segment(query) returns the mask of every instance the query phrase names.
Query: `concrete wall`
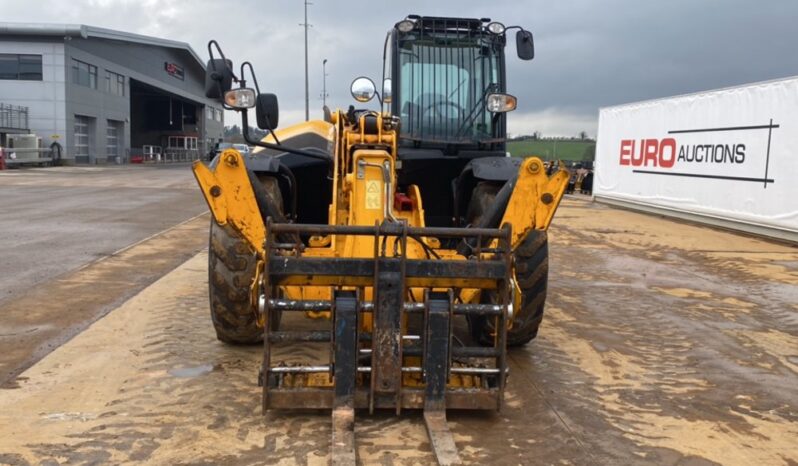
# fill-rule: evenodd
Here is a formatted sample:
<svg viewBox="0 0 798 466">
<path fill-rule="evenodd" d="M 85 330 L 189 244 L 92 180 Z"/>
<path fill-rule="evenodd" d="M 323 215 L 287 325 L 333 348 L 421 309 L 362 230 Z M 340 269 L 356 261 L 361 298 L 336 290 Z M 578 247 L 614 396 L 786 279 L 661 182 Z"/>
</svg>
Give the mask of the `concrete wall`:
<svg viewBox="0 0 798 466">
<path fill-rule="evenodd" d="M 72 130 L 65 125 L 66 105 L 64 86 L 65 79 L 64 66 L 64 46 L 62 42 L 4 40 L 0 38 L 0 53 L 42 55 L 42 67 L 43 77 L 42 81 L 0 80 L 0 102 L 8 104 L 29 107 L 29 125 L 31 131 L 42 138 L 42 147 L 48 147 L 55 139 L 63 145 L 65 138 Z"/>
</svg>

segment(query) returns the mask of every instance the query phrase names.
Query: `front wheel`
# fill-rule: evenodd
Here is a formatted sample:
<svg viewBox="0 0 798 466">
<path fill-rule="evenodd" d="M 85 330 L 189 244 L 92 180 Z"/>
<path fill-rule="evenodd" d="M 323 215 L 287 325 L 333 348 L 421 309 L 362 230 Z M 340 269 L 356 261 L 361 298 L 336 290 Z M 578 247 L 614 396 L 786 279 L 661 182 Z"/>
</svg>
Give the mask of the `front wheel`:
<svg viewBox="0 0 798 466">
<path fill-rule="evenodd" d="M 508 330 L 507 341 L 508 346 L 522 346 L 536 337 L 543 317 L 547 290 L 548 272 L 548 250 L 547 231 L 531 230 L 513 254 L 517 281 L 522 294 L 520 310 L 516 308 L 512 328 Z M 495 211 L 498 207 L 503 212 L 505 206 L 495 206 L 496 198 L 501 186 L 495 183 L 481 182 L 476 187 L 473 192 L 467 215 L 470 224 L 483 227 L 499 227 L 491 224 L 495 217 L 500 218 Z M 493 345 L 495 330 L 493 318 L 479 317 L 469 317 L 469 328 L 473 339 L 483 345 Z M 481 300 L 486 303 L 495 302 L 495 294 L 485 293 Z"/>
<path fill-rule="evenodd" d="M 226 343 L 241 344 L 252 344 L 262 341 L 263 329 L 258 324 L 256 310 L 250 302 L 250 287 L 256 275 L 257 258 L 255 254 L 243 237 L 229 226 L 221 226 L 212 219 L 210 229 L 209 254 L 209 294 L 212 320 L 218 339 Z M 253 185 L 253 189 L 263 189 L 267 195 L 267 201 L 273 204 L 268 207 L 281 216 L 282 199 L 276 179 L 266 176 L 252 178 L 259 186 Z M 274 310 L 270 316 L 270 329 L 277 330 L 280 322 L 280 312 Z"/>
<path fill-rule="evenodd" d="M 251 304 L 249 295 L 251 282 L 255 275 L 256 259 L 246 243 L 237 233 L 228 227 L 222 227 L 211 219 L 209 257 L 209 289 L 212 320 L 218 339 L 226 343 L 243 344 L 257 343 L 262 340 L 262 329 L 258 326 L 256 314 Z"/>
<path fill-rule="evenodd" d="M 547 290 L 548 266 L 548 255 L 547 232 L 533 229 L 527 236 L 515 252 L 516 277 L 522 296 L 520 310 L 516 308 L 512 328 L 508 329 L 507 340 L 508 346 L 522 346 L 536 337 L 543 317 Z M 470 318 L 469 325 L 472 336 L 478 342 L 485 345 L 493 345 L 495 331 L 492 318 L 482 317 Z M 491 301 L 493 297 L 489 295 L 487 301 Z"/>
</svg>

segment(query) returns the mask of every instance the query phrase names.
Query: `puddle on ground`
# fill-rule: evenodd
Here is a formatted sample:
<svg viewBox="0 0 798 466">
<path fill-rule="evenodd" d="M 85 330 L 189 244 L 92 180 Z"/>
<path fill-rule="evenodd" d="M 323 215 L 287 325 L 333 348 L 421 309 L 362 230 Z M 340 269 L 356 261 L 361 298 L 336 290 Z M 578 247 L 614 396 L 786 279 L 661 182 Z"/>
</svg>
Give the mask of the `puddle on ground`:
<svg viewBox="0 0 798 466">
<path fill-rule="evenodd" d="M 74 421 L 76 420 L 84 422 L 97 418 L 97 414 L 92 413 L 70 412 L 59 412 L 57 413 L 41 414 L 42 418 L 47 420 L 62 421 Z"/>
<path fill-rule="evenodd" d="M 205 365 L 187 367 L 173 368 L 168 371 L 169 374 L 173 376 L 182 378 L 195 377 L 206 374 L 212 371 L 215 367 L 211 364 L 203 364 Z"/>
</svg>

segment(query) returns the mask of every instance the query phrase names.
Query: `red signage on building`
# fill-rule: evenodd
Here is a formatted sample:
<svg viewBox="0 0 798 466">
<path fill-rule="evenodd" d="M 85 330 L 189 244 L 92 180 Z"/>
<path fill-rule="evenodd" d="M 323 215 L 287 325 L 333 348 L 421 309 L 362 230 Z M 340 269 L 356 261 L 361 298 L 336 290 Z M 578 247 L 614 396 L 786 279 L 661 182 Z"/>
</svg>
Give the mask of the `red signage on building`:
<svg viewBox="0 0 798 466">
<path fill-rule="evenodd" d="M 167 73 L 171 76 L 184 81 L 185 74 L 184 76 L 184 68 L 174 63 L 164 62 L 164 68 Z"/>
</svg>

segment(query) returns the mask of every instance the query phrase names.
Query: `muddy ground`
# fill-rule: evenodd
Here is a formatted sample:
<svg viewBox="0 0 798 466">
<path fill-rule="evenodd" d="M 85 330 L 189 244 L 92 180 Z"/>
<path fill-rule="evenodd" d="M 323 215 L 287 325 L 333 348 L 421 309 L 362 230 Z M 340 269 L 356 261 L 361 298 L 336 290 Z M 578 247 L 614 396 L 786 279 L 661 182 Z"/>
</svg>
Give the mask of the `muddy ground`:
<svg viewBox="0 0 798 466">
<path fill-rule="evenodd" d="M 539 337 L 525 348 L 513 350 L 506 408 L 500 413 L 449 412 L 450 424 L 463 459 L 469 464 L 655 464 L 659 465 L 750 464 L 798 464 L 798 248 L 602 206 L 572 197 L 564 203 L 551 230 L 551 269 L 547 313 Z M 63 345 L 0 390 L 0 464 L 96 464 L 146 462 L 156 464 L 327 464 L 330 442 L 330 414 L 317 411 L 261 414 L 256 376 L 261 347 L 229 347 L 216 341 L 208 316 L 205 252 L 201 252 Z M 433 461 L 421 418 L 416 414 L 358 414 L 356 435 L 363 464 L 428 464 Z M 276 358 L 296 356 L 283 349 Z"/>
</svg>

